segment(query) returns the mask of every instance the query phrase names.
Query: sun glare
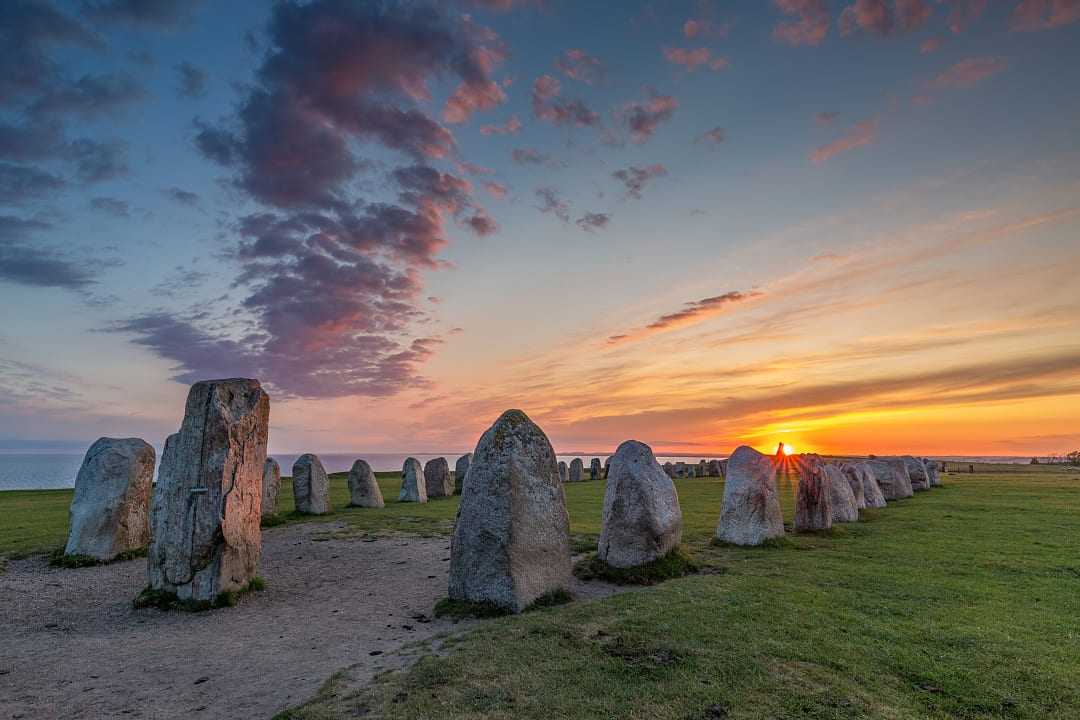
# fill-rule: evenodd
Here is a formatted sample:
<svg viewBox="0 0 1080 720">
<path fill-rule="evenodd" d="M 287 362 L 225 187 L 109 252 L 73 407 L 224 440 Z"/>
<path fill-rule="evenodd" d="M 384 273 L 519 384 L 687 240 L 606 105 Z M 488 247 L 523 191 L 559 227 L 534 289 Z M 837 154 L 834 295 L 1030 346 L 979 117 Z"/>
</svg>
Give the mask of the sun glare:
<svg viewBox="0 0 1080 720">
<path fill-rule="evenodd" d="M 784 455 L 791 455 L 795 453 L 795 449 L 791 444 L 784 443 L 782 446 L 782 450 Z"/>
</svg>

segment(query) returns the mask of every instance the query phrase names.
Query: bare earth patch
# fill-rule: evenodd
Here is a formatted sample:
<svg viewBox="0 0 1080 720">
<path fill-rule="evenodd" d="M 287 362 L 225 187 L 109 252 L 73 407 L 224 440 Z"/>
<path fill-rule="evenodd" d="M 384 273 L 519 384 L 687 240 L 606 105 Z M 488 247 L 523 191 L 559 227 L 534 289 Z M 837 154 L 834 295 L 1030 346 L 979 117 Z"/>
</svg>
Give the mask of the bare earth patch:
<svg viewBox="0 0 1080 720">
<path fill-rule="evenodd" d="M 386 537 L 379 539 L 342 536 L 340 525 L 304 524 L 266 531 L 260 573 L 268 585 L 264 591 L 242 597 L 236 607 L 201 613 L 133 609 L 132 600 L 146 584 L 145 559 L 80 569 L 53 569 L 41 557 L 11 562 L 0 583 L 0 718 L 80 718 L 123 717 L 264 718 L 309 699 L 334 672 L 348 665 L 350 683 L 364 684 L 382 671 L 404 667 L 429 650 L 433 637 L 472 625 L 431 618 L 433 605 L 445 595 L 450 552 L 448 538 Z M 613 586 L 578 583 L 574 594 L 583 599 L 611 594 Z"/>
</svg>

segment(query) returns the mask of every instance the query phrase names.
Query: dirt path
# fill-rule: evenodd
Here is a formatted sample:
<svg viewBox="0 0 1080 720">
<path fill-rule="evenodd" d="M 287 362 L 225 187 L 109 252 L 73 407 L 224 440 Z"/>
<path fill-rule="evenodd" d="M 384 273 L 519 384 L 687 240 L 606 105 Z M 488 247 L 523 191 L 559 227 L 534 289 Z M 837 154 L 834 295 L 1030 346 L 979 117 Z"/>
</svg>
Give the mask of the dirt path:
<svg viewBox="0 0 1080 720">
<path fill-rule="evenodd" d="M 334 671 L 350 665 L 350 680 L 366 682 L 383 670 L 405 667 L 425 650 L 412 644 L 464 626 L 428 617 L 436 601 L 445 595 L 449 558 L 449 539 L 395 538 L 332 538 L 335 525 L 309 524 L 266 531 L 261 569 L 267 589 L 242 599 L 235 608 L 196 614 L 133 609 L 131 601 L 146 583 L 145 559 L 78 570 L 51 570 L 41 558 L 12 562 L 0 581 L 0 718 L 263 718 L 308 699 Z M 574 588 L 581 599 L 611 594 L 613 587 L 592 585 Z"/>
</svg>

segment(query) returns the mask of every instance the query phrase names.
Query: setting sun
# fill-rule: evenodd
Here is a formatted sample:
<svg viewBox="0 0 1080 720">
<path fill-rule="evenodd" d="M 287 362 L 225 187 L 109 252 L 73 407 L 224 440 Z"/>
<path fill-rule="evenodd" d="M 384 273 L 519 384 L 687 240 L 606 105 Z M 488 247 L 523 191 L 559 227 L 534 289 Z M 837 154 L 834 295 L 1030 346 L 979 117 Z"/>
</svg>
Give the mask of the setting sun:
<svg viewBox="0 0 1080 720">
<path fill-rule="evenodd" d="M 791 445 L 783 442 L 782 446 L 782 450 L 783 454 L 788 456 L 793 454 L 796 452 L 795 447 Z"/>
</svg>

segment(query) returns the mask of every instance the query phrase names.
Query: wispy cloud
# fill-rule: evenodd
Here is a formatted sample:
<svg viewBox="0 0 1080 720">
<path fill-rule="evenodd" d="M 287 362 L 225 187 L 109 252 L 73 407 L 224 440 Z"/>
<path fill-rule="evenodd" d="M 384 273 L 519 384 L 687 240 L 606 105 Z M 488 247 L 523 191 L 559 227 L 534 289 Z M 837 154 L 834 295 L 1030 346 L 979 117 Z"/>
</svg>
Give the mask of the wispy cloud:
<svg viewBox="0 0 1080 720">
<path fill-rule="evenodd" d="M 708 318 L 724 312 L 728 306 L 761 297 L 763 293 L 756 291 L 731 291 L 723 294 L 689 302 L 680 310 L 662 315 L 653 321 L 639 328 L 608 336 L 608 344 L 617 344 L 640 339 L 658 333 L 698 323 Z"/>
<path fill-rule="evenodd" d="M 868 119 L 856 124 L 847 130 L 843 136 L 829 143 L 817 147 L 809 156 L 810 161 L 819 166 L 839 154 L 861 147 L 873 144 L 877 140 L 878 124 L 877 117 Z"/>
</svg>

